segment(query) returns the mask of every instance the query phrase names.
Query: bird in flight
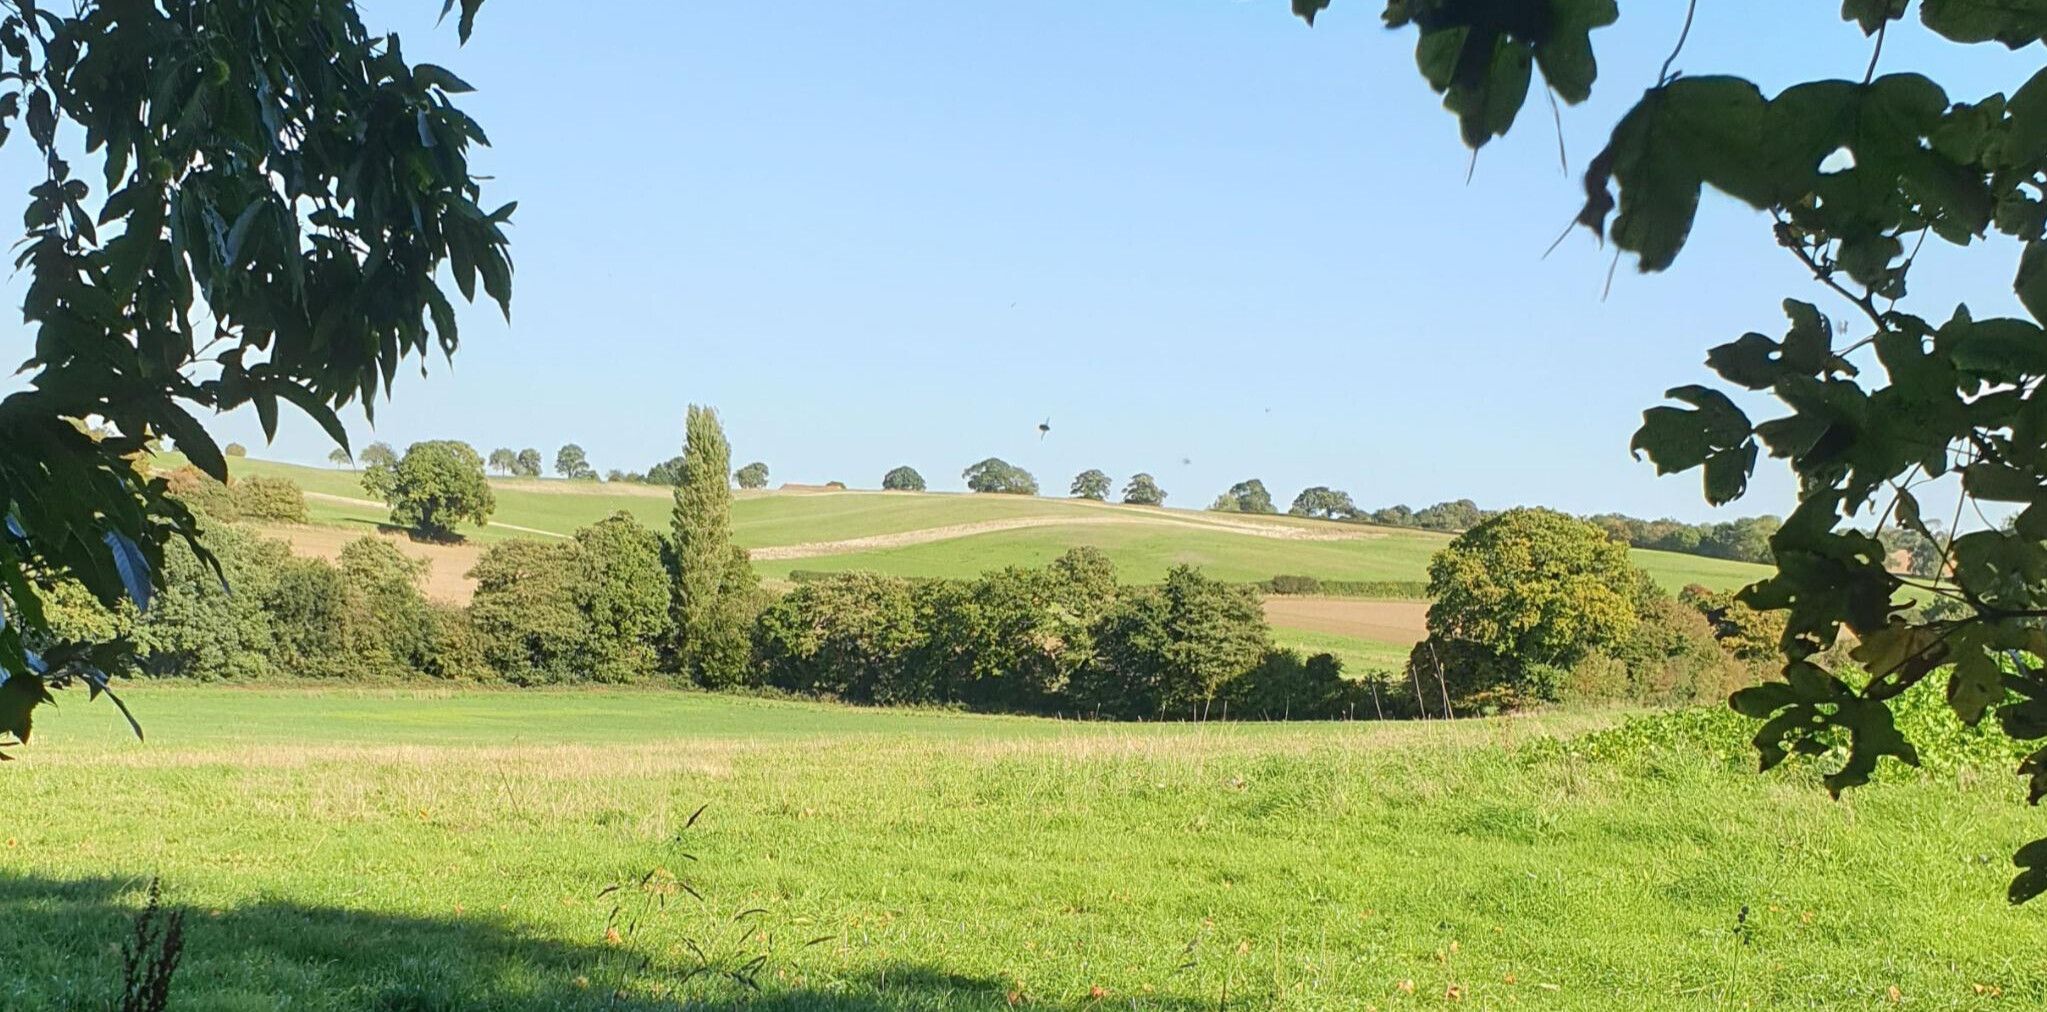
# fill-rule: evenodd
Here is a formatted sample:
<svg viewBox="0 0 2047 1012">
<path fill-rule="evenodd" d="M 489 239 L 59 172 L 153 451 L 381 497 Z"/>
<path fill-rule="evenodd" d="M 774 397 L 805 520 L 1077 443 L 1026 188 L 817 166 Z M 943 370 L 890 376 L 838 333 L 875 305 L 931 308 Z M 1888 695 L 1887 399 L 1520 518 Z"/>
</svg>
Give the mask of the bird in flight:
<svg viewBox="0 0 2047 1012">
<path fill-rule="evenodd" d="M 1049 417 L 1037 426 L 1040 435 L 1041 441 L 1047 436 L 1051 430 L 1050 421 Z"/>
</svg>

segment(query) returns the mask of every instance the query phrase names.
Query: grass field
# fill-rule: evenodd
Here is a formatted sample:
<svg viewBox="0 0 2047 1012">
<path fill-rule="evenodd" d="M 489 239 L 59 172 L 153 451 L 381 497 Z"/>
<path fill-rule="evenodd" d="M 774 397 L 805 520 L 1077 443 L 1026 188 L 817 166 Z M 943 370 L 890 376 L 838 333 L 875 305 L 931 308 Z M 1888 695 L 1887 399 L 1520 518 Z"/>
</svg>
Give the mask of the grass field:
<svg viewBox="0 0 2047 1012">
<path fill-rule="evenodd" d="M 1422 580 L 1429 557 L 1448 540 L 1446 535 L 1420 531 L 1358 527 L 1286 517 L 1224 517 L 1192 511 L 1111 507 L 1071 500 L 1027 497 L 855 492 L 851 493 L 741 493 L 734 507 L 735 539 L 754 549 L 909 535 L 936 530 L 1025 520 L 1052 525 L 952 535 L 938 540 L 755 563 L 768 577 L 786 577 L 791 570 L 836 571 L 860 569 L 908 576 L 971 577 L 1002 566 L 1043 564 L 1074 545 L 1091 544 L 1107 551 L 1127 580 L 1153 581 L 1175 564 L 1194 564 L 1222 580 L 1255 581 L 1286 573 L 1336 580 Z M 661 488 L 528 480 L 494 480 L 498 523 L 564 535 L 622 508 L 659 530 L 666 528 L 671 501 Z M 1661 583 L 1673 590 L 1693 582 L 1723 589 L 1751 582 L 1767 572 L 1764 567 L 1672 553 L 1637 551 L 1634 558 Z M 243 459 L 234 464 L 242 472 L 288 477 L 318 496 L 362 499 L 357 473 Z M 315 497 L 309 503 L 316 521 L 371 529 L 387 516 L 382 508 Z M 1338 541 L 1246 534 L 1245 524 L 1275 532 L 1302 531 L 1342 536 Z M 477 541 L 534 536 L 505 526 L 472 532 Z"/>
<path fill-rule="evenodd" d="M 2040 829 L 2009 776 L 1879 783 L 1835 804 L 1811 783 L 1671 758 L 1620 768 L 1525 744 L 1603 719 L 1571 716 L 1448 724 L 1126 726 L 837 708 L 652 692 L 395 694 L 169 687 L 133 691 L 151 741 L 126 740 L 110 707 L 72 698 L 40 718 L 35 744 L 0 779 L 0 1008 L 103 1008 L 118 974 L 120 938 L 150 876 L 191 916 L 177 1009 L 980 1009 L 1823 1008 L 2038 1009 L 2047 998 L 2047 909 L 2004 904 L 2009 852 Z M 758 993 L 697 966 L 737 970 L 759 956 Z"/>
</svg>

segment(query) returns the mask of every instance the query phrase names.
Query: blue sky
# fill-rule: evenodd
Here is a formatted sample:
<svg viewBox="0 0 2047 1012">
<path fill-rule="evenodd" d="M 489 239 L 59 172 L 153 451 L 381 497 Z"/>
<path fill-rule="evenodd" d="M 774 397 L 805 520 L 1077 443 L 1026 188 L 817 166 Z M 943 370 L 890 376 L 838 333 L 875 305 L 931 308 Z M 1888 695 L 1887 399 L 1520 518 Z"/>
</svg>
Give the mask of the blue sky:
<svg viewBox="0 0 2047 1012">
<path fill-rule="evenodd" d="M 1674 271 L 1642 277 L 1625 264 L 1602 301 L 1610 254 L 1581 232 L 1541 258 L 1582 197 L 1576 174 L 1670 50 L 1684 5 L 1634 0 L 1619 25 L 1595 35 L 1603 66 L 1593 101 L 1563 112 L 1572 176 L 1561 173 L 1548 105 L 1536 97 L 1511 135 L 1484 151 L 1467 186 L 1468 153 L 1412 65 L 1412 32 L 1385 32 L 1376 0 L 1342 0 L 1310 30 L 1278 0 L 1036 0 L 1027 4 L 798 0 L 774 4 L 486 4 L 473 41 L 459 51 L 428 0 L 375 0 L 369 19 L 403 32 L 409 57 L 445 63 L 480 89 L 464 105 L 491 133 L 489 203 L 516 197 L 514 320 L 471 309 L 457 361 L 403 374 L 373 433 L 356 415 L 357 442 L 453 437 L 489 448 L 583 444 L 598 468 L 640 469 L 677 451 L 685 403 L 717 405 L 738 458 L 767 460 L 776 479 L 875 485 L 886 468 L 908 462 L 944 489 L 975 459 L 1002 455 L 1058 490 L 1081 468 L 1153 472 L 1178 506 L 1200 506 L 1237 479 L 1261 476 L 1282 499 L 1308 483 L 1341 486 L 1367 505 L 1447 499 L 1708 518 L 1692 477 L 1659 479 L 1625 450 L 1640 413 L 1668 386 L 1705 379 L 1704 349 L 1748 330 L 1781 331 L 1780 299 L 1795 294 L 1845 316 L 1769 239 L 1764 218 L 1714 197 Z M 1771 89 L 1814 75 L 1859 77 L 1869 48 L 1828 2 L 1706 4 L 1679 68 L 1747 73 Z M 1929 69 L 1959 97 L 2015 87 L 2033 67 L 2000 49 L 1947 47 L 1914 26 L 1890 40 L 1884 70 Z M 1987 314 L 2013 312 L 2008 259 L 1940 248 L 1921 263 L 1916 311 L 1943 318 L 1958 297 Z M 310 421 L 292 417 L 266 456 L 321 462 L 329 447 Z M 1791 486 L 1770 463 L 1750 498 L 1716 515 L 1785 510 Z M 258 446 L 253 417 L 223 417 L 218 431 Z"/>
</svg>

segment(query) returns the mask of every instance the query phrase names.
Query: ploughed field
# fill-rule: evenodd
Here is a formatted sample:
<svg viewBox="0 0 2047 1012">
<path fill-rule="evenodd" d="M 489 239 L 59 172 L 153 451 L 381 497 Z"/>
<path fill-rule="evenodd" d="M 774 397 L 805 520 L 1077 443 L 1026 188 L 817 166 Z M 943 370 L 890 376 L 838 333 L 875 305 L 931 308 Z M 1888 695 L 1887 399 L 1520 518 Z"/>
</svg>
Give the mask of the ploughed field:
<svg viewBox="0 0 2047 1012">
<path fill-rule="evenodd" d="M 2010 775 L 1891 776 L 1833 803 L 1808 774 L 1760 774 L 1688 749 L 1578 737 L 1617 716 L 1569 714 L 1448 724 L 1114 725 L 788 703 L 661 691 L 394 692 L 141 685 L 128 697 L 150 736 L 134 742 L 111 707 L 72 695 L 39 714 L 34 741 L 0 778 L 0 1008 L 106 1007 L 120 978 L 120 943 L 152 877 L 188 919 L 172 1009 L 411 1009 L 1558 1008 L 2038 1008 L 2047 1003 L 2047 907 L 2010 908 L 2002 899 L 2012 850 L 2042 827 Z"/>
</svg>

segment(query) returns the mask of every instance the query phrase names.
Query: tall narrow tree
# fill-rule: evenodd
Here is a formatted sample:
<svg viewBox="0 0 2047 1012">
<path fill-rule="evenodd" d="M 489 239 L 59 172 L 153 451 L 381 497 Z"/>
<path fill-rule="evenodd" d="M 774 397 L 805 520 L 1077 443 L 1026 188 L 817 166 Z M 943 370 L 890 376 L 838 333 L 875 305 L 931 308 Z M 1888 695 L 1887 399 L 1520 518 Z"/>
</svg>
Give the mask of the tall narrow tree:
<svg viewBox="0 0 2047 1012">
<path fill-rule="evenodd" d="M 745 681 L 749 659 L 748 626 L 759 586 L 746 552 L 732 542 L 730 510 L 732 502 L 730 448 L 714 409 L 693 405 L 688 407 L 682 473 L 675 491 L 672 527 L 675 552 L 674 595 L 675 654 L 682 672 L 706 688 L 728 687 Z"/>
</svg>

